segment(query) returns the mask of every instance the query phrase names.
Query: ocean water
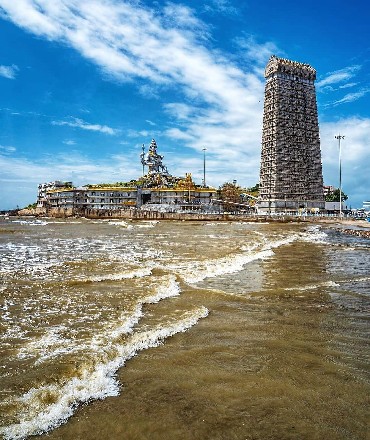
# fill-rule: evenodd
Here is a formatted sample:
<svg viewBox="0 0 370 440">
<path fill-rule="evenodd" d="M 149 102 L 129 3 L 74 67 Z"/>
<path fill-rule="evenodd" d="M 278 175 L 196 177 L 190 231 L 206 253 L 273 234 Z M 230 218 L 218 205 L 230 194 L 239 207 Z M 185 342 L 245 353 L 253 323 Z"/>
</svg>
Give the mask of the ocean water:
<svg viewBox="0 0 370 440">
<path fill-rule="evenodd" d="M 170 222 L 73 219 L 69 220 L 0 218 L 0 432 L 4 439 L 38 438 L 43 439 L 181 440 L 356 439 L 368 439 L 370 414 L 369 353 L 370 240 L 345 235 L 326 226 L 294 223 L 281 224 L 230 222 Z"/>
</svg>

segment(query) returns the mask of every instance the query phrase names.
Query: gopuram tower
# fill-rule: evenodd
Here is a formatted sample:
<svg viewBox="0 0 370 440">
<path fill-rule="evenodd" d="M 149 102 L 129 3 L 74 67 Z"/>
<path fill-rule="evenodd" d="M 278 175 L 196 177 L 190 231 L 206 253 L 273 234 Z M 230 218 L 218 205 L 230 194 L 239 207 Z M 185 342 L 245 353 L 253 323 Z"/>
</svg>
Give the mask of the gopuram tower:
<svg viewBox="0 0 370 440">
<path fill-rule="evenodd" d="M 325 206 L 324 200 L 321 156 L 317 109 L 315 88 L 316 70 L 309 65 L 271 56 L 265 70 L 266 81 L 263 122 L 262 147 L 260 173 L 260 195 L 258 205 L 260 211 L 271 212 L 318 208 L 322 210 Z"/>
</svg>

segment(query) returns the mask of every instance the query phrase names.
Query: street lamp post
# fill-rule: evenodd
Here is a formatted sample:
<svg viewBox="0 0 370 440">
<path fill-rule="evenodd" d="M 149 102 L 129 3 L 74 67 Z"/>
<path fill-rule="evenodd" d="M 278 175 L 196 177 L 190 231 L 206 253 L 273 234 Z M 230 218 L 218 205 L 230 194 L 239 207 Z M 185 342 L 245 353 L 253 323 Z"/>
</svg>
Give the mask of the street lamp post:
<svg viewBox="0 0 370 440">
<path fill-rule="evenodd" d="M 204 152 L 203 157 L 203 186 L 206 187 L 206 148 L 203 148 L 203 154 Z"/>
<path fill-rule="evenodd" d="M 144 160 L 145 150 L 145 146 L 146 145 L 142 144 L 142 151 L 141 155 L 142 161 L 141 159 L 142 163 L 142 176 L 144 177 L 145 168 L 144 167 Z"/>
<path fill-rule="evenodd" d="M 339 202 L 340 204 L 340 217 L 342 217 L 342 176 L 341 157 L 341 139 L 342 141 L 345 137 L 346 136 L 342 135 L 338 134 L 340 135 L 335 136 L 335 139 L 338 139 L 339 155 L 339 188 L 340 194 L 339 192 L 340 198 Z"/>
</svg>

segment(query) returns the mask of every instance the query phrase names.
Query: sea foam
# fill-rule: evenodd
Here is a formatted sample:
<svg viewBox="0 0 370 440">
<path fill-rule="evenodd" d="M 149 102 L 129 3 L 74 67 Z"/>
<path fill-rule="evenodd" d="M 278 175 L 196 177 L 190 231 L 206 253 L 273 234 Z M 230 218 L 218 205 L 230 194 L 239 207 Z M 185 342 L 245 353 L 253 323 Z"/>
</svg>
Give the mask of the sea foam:
<svg viewBox="0 0 370 440">
<path fill-rule="evenodd" d="M 20 359 L 35 358 L 35 365 L 67 353 L 71 353 L 80 351 L 98 353 L 112 341 L 117 339 L 124 335 L 131 334 L 135 326 L 143 316 L 143 306 L 146 304 L 153 304 L 165 299 L 180 295 L 181 291 L 180 287 L 174 275 L 166 275 L 158 278 L 158 284 L 152 293 L 139 300 L 131 310 L 123 311 L 114 323 L 110 323 L 104 328 L 88 342 L 70 338 L 66 338 L 61 335 L 67 328 L 63 325 L 48 328 L 44 334 L 29 341 L 16 351 L 15 358 Z"/>
<path fill-rule="evenodd" d="M 32 435 L 37 435 L 55 428 L 63 423 L 72 415 L 79 404 L 92 400 L 103 399 L 109 396 L 115 396 L 119 394 L 119 385 L 115 376 L 118 369 L 123 366 L 125 362 L 141 351 L 149 348 L 158 346 L 166 339 L 180 332 L 184 332 L 196 324 L 201 318 L 205 318 L 208 314 L 208 310 L 204 306 L 185 313 L 181 318 L 169 325 L 165 326 L 160 325 L 150 330 L 135 333 L 128 339 L 124 345 L 114 344 L 116 356 L 106 363 L 99 363 L 92 369 L 84 369 L 78 377 L 74 377 L 62 386 L 56 384 L 33 388 L 17 399 L 19 403 L 23 408 L 19 415 L 20 422 L 1 429 L 0 431 L 6 440 L 20 440 Z M 53 396 L 54 403 L 47 404 L 43 403 L 46 396 Z"/>
<path fill-rule="evenodd" d="M 185 282 L 192 284 L 202 281 L 207 278 L 212 278 L 241 271 L 247 264 L 257 260 L 264 260 L 274 255 L 273 249 L 282 246 L 287 245 L 298 239 L 299 235 L 298 234 L 274 240 L 269 240 L 265 238 L 263 243 L 255 244 L 250 246 L 246 245 L 241 247 L 241 251 L 224 257 L 194 262 L 195 261 L 176 265 L 169 265 L 168 267 L 177 272 L 183 278 Z"/>
</svg>

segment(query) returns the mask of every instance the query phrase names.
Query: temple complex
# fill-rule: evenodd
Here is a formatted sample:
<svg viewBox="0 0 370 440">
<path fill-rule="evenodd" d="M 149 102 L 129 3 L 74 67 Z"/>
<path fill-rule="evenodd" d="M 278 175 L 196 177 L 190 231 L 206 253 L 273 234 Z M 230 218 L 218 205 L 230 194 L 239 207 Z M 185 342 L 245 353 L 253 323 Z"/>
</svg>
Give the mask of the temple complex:
<svg viewBox="0 0 370 440">
<path fill-rule="evenodd" d="M 265 69 L 265 76 L 266 80 L 263 122 L 262 145 L 260 173 L 260 193 L 258 206 L 260 211 L 273 212 L 304 209 L 319 210 L 324 209 L 323 180 L 315 86 L 316 70 L 309 65 L 272 56 Z"/>
<path fill-rule="evenodd" d="M 142 176 L 136 180 L 128 182 L 118 182 L 114 184 L 90 184 L 78 188 L 73 186 L 72 182 L 62 182 L 58 181 L 40 184 L 38 187 L 37 208 L 42 209 L 61 209 L 72 210 L 76 213 L 88 210 L 115 211 L 133 208 L 150 211 L 155 210 L 164 212 L 191 211 L 208 211 L 213 209 L 213 201 L 216 197 L 217 190 L 211 187 L 196 185 L 192 179 L 191 173 L 186 173 L 185 177 L 172 176 L 163 162 L 164 157 L 157 152 L 157 143 L 153 138 L 146 154 L 144 144 L 140 156 L 143 171 Z"/>
</svg>

